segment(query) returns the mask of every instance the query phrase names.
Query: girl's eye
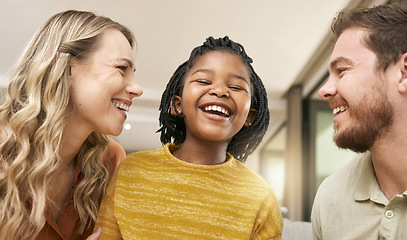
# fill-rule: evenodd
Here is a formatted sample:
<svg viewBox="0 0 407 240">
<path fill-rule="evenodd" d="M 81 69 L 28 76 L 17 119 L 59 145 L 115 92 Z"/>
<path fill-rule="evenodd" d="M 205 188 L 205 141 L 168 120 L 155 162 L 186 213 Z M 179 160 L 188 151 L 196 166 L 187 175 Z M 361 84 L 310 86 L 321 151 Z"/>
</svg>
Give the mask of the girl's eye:
<svg viewBox="0 0 407 240">
<path fill-rule="evenodd" d="M 243 86 L 237 85 L 232 85 L 228 87 L 231 89 L 231 90 L 239 92 L 240 91 L 248 92 L 247 88 Z"/>
<path fill-rule="evenodd" d="M 207 80 L 200 79 L 195 81 L 197 82 L 204 85 L 208 85 L 211 83 Z"/>
<path fill-rule="evenodd" d="M 230 86 L 229 88 L 233 90 L 238 91 L 245 90 L 243 87 L 237 86 Z"/>
</svg>

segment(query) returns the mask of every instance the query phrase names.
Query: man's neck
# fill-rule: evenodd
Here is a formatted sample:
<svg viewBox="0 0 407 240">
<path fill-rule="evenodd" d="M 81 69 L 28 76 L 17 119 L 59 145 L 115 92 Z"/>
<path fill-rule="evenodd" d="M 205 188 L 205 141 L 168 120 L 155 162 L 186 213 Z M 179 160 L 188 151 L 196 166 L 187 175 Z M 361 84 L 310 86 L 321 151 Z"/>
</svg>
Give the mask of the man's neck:
<svg viewBox="0 0 407 240">
<path fill-rule="evenodd" d="M 404 145 L 398 145 L 397 149 L 393 149 L 389 147 L 382 149 L 375 148 L 371 150 L 372 159 L 373 165 L 377 180 L 381 190 L 388 200 L 391 200 L 395 195 L 404 193 L 407 189 L 407 152 L 402 151 L 406 151 L 404 147 L 399 147 Z"/>
</svg>

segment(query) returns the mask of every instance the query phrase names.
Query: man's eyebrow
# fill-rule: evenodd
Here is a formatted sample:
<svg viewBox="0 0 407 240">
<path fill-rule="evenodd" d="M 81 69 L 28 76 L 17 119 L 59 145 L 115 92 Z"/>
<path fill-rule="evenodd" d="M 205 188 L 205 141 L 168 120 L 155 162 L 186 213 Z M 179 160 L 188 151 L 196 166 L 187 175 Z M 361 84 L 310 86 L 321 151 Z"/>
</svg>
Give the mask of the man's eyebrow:
<svg viewBox="0 0 407 240">
<path fill-rule="evenodd" d="M 352 64 L 352 61 L 350 59 L 343 57 L 339 57 L 335 59 L 329 64 L 329 68 L 332 69 L 334 69 L 336 65 L 340 62 L 344 62 L 348 64 Z"/>
</svg>

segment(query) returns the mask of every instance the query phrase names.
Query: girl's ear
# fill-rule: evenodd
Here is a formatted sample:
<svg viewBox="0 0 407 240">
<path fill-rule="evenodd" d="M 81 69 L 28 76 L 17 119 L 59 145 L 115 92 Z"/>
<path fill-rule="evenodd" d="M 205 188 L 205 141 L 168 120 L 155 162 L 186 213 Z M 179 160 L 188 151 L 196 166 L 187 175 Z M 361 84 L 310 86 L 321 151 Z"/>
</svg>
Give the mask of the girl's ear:
<svg viewBox="0 0 407 240">
<path fill-rule="evenodd" d="M 252 107 L 249 111 L 246 121 L 244 125 L 246 127 L 252 126 L 251 125 L 256 117 L 258 112 L 257 111 L 257 110 L 253 108 Z"/>
<path fill-rule="evenodd" d="M 171 110 L 171 115 L 176 116 L 180 115 L 182 114 L 181 105 L 181 97 L 176 95 L 171 98 L 170 108 Z"/>
<path fill-rule="evenodd" d="M 404 53 L 400 58 L 400 65 L 401 77 L 398 84 L 398 89 L 400 93 L 407 93 L 407 53 Z"/>
</svg>

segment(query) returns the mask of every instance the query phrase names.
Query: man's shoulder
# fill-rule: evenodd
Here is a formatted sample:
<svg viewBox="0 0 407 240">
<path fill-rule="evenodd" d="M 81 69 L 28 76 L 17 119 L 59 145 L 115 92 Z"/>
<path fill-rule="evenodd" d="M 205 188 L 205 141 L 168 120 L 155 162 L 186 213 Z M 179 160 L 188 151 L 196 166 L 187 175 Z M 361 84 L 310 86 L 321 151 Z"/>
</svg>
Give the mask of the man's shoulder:
<svg viewBox="0 0 407 240">
<path fill-rule="evenodd" d="M 340 192 L 345 191 L 349 193 L 349 190 L 355 188 L 356 182 L 357 182 L 363 167 L 363 161 L 366 161 L 366 154 L 361 154 L 363 155 L 358 156 L 351 160 L 343 167 L 326 178 L 324 180 L 320 185 L 318 190 L 319 194 L 330 195 Z"/>
</svg>

